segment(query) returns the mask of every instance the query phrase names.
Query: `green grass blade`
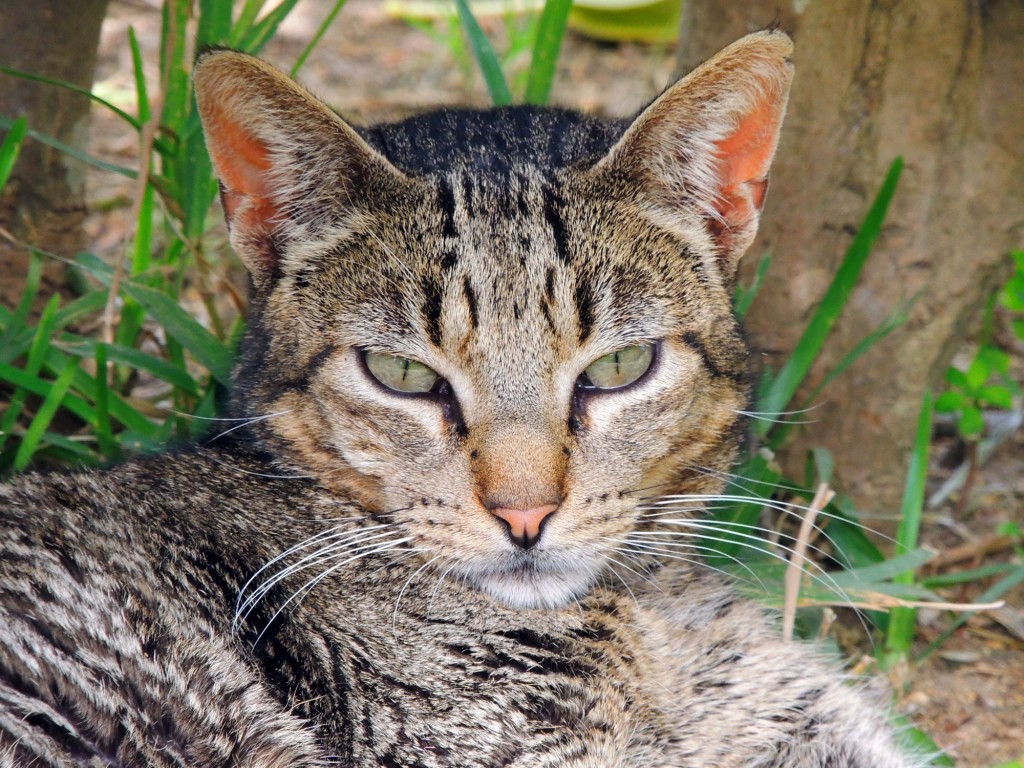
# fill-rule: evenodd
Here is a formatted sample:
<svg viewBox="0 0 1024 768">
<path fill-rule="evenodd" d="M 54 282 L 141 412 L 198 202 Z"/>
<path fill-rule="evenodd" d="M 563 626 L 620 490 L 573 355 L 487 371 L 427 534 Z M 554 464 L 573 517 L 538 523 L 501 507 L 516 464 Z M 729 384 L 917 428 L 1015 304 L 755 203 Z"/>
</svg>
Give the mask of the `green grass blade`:
<svg viewBox="0 0 1024 768">
<path fill-rule="evenodd" d="M 108 360 L 137 370 L 144 371 L 193 396 L 199 397 L 201 393 L 199 385 L 185 368 L 180 368 L 163 359 L 134 348 L 116 344 L 105 344 L 83 337 L 71 337 L 70 341 L 60 340 L 54 345 L 59 349 L 73 356 L 82 357 L 93 357 L 99 354 L 101 349 Z"/>
<path fill-rule="evenodd" d="M 28 128 L 27 133 L 31 138 L 55 149 L 81 162 L 99 169 L 119 174 L 132 179 L 138 178 L 135 170 L 121 166 L 102 160 L 62 142 L 44 133 Z M 0 115 L 0 130 L 9 131 L 13 128 L 15 121 Z"/>
<path fill-rule="evenodd" d="M 808 396 L 807 401 L 813 403 L 827 386 L 853 364 L 859 357 L 892 332 L 905 323 L 909 315 L 909 303 L 898 307 L 876 328 L 866 336 L 836 364 Z"/>
<path fill-rule="evenodd" d="M 185 66 L 187 41 L 190 33 L 189 24 L 191 0 L 167 0 L 163 3 L 160 51 L 160 83 L 165 90 L 162 113 L 160 117 L 161 124 L 174 134 L 181 134 L 186 116 L 190 89 L 188 72 Z M 165 168 L 165 173 L 171 169 Z"/>
<path fill-rule="evenodd" d="M 168 336 L 168 350 L 172 359 L 169 365 L 183 371 L 187 369 L 183 360 L 175 360 L 175 350 L 179 344 L 189 350 L 197 361 L 206 367 L 216 379 L 226 386 L 230 380 L 230 372 L 233 359 L 232 348 L 219 340 L 193 318 L 165 293 L 132 281 L 128 281 L 122 285 L 122 292 L 143 306 L 153 319 L 162 324 Z M 90 252 L 76 255 L 75 265 L 88 273 L 108 287 L 112 279 L 112 268 Z M 116 409 L 117 399 L 112 404 L 114 416 L 128 427 L 146 435 L 145 429 L 123 421 Z M 112 344 L 107 350 L 113 359 L 119 348 Z"/>
<path fill-rule="evenodd" d="M 43 267 L 42 256 L 34 251 L 30 257 L 23 290 L 19 303 L 0 337 L 0 362 L 11 362 L 16 354 L 21 354 L 10 349 L 11 343 L 20 330 L 26 326 L 28 317 L 39 289 Z"/>
<path fill-rule="evenodd" d="M 233 25 L 229 39 L 229 46 L 233 48 L 239 48 L 244 38 L 250 31 L 265 3 L 265 0 L 247 0 L 239 14 L 238 18 Z"/>
<path fill-rule="evenodd" d="M 746 287 L 738 283 L 736 289 L 734 300 L 734 313 L 740 321 L 744 320 L 754 300 L 759 293 L 772 260 L 771 254 L 765 254 L 760 260 L 753 280 L 750 286 Z"/>
<path fill-rule="evenodd" d="M 770 387 L 758 404 L 757 410 L 764 413 L 778 413 L 784 410 L 805 378 L 850 297 L 882 226 L 889 206 L 894 195 L 903 165 L 902 158 L 897 158 L 891 165 L 884 181 L 869 211 L 848 250 L 822 301 L 805 330 L 795 350 L 774 378 Z M 759 436 L 764 437 L 771 428 L 771 422 L 757 422 L 752 426 Z"/>
<path fill-rule="evenodd" d="M 138 119 L 138 128 L 147 123 L 151 118 L 151 108 L 143 66 L 143 59 L 134 27 L 129 26 L 128 31 L 129 44 L 132 56 L 134 80 L 135 81 Z"/>
<path fill-rule="evenodd" d="M 59 296 L 55 295 L 48 302 L 40 316 L 39 322 L 29 349 L 24 368 L 25 373 L 31 376 L 36 376 L 42 368 L 50 341 L 54 316 L 59 305 Z M 2 450 L 24 407 L 28 393 L 23 389 L 17 388 L 11 396 L 0 422 L 0 450 Z"/>
<path fill-rule="evenodd" d="M 543 105 L 548 102 L 562 43 L 567 25 L 569 13 L 572 5 L 572 0 L 546 0 L 545 4 L 538 23 L 526 90 L 525 99 L 527 103 Z"/>
<path fill-rule="evenodd" d="M 136 276 L 145 272 L 149 269 L 151 262 L 153 228 L 154 216 L 154 201 L 155 191 L 153 186 L 147 184 L 145 188 L 141 199 L 137 218 L 131 255 L 131 275 Z"/>
<path fill-rule="evenodd" d="M 472 12 L 466 0 L 455 0 L 460 22 L 482 74 L 492 100 L 495 106 L 504 106 L 512 103 L 511 93 L 501 69 L 500 63 L 494 49 Z"/>
<path fill-rule="evenodd" d="M 168 335 L 175 339 L 192 355 L 195 360 L 207 368 L 216 379 L 226 386 L 230 384 L 230 375 L 233 358 L 231 350 L 163 292 L 131 282 L 123 284 L 123 292 L 132 298 L 145 308 L 152 318 L 162 325 Z"/>
<path fill-rule="evenodd" d="M 196 46 L 198 50 L 213 45 L 222 45 L 228 42 L 230 36 L 232 24 L 232 3 L 224 0 L 199 0 L 199 21 L 196 34 Z"/>
<path fill-rule="evenodd" d="M 935 558 L 937 553 L 924 547 L 920 547 L 904 552 L 889 559 L 858 568 L 835 573 L 834 577 L 837 583 L 852 586 L 875 583 L 890 579 L 897 583 L 908 584 L 913 582 L 900 577 L 915 570 Z"/>
<path fill-rule="evenodd" d="M 64 465 L 79 466 L 95 466 L 101 463 L 99 457 L 90 445 L 91 441 L 69 438 L 62 435 L 47 431 L 43 436 L 40 444 L 34 454 L 34 458 L 50 458 Z"/>
<path fill-rule="evenodd" d="M 330 12 L 321 24 L 310 41 L 300 54 L 290 71 L 290 75 L 294 78 L 305 63 L 308 57 L 316 47 L 323 36 L 331 25 L 346 3 L 346 0 L 336 0 L 335 4 Z"/>
<path fill-rule="evenodd" d="M 54 328 L 61 329 L 75 321 L 92 314 L 104 308 L 107 295 L 106 291 L 98 290 L 93 290 L 67 304 L 54 315 Z"/>
<path fill-rule="evenodd" d="M 69 360 L 55 382 L 51 386 L 23 438 L 14 459 L 14 471 L 22 471 L 27 466 L 52 419 L 67 394 L 74 376 L 77 369 L 77 361 Z"/>
<path fill-rule="evenodd" d="M 929 449 L 932 432 L 933 398 L 929 390 L 923 397 L 914 444 L 901 507 L 901 518 L 897 533 L 895 555 L 900 555 L 916 548 L 919 534 L 924 502 Z M 886 639 L 886 665 L 906 657 L 911 647 L 916 626 L 916 610 L 911 608 L 896 608 L 891 611 Z M 914 570 L 907 570 L 893 577 L 894 583 L 908 585 L 914 583 Z"/>
<path fill-rule="evenodd" d="M 40 396 L 45 396 L 49 391 L 51 382 L 38 376 L 29 374 L 22 370 L 0 362 L 0 380 L 7 382 L 14 386 Z M 70 393 L 64 401 L 64 406 L 73 414 L 91 426 L 95 426 L 97 422 L 95 409 L 84 400 Z"/>
<path fill-rule="evenodd" d="M 977 602 L 983 604 L 998 600 L 1008 591 L 1024 581 L 1024 564 L 1021 564 L 977 598 Z M 969 612 L 962 612 L 956 619 L 940 636 L 927 647 L 915 661 L 920 662 L 944 644 L 973 614 Z"/>
<path fill-rule="evenodd" d="M 96 386 L 96 425 L 95 434 L 103 455 L 109 460 L 116 458 L 119 453 L 112 431 L 109 411 L 110 391 L 109 392 L 106 347 L 103 343 L 96 343 L 95 354 L 96 372 L 95 376 Z"/>
<path fill-rule="evenodd" d="M 921 584 L 929 589 L 936 589 L 966 584 L 1013 572 L 1018 567 L 1010 563 L 991 563 L 977 567 L 952 573 L 930 576 L 921 579 Z"/>
<path fill-rule="evenodd" d="M 251 28 L 243 38 L 240 48 L 247 53 L 258 54 L 275 33 L 282 22 L 297 4 L 297 0 L 284 0 L 272 9 L 265 17 L 255 24 Z"/>
<path fill-rule="evenodd" d="M 5 66 L 0 66 L 0 72 L 18 78 L 51 85 L 87 97 L 92 101 L 105 107 L 129 124 L 133 128 L 138 131 L 141 127 L 140 121 L 112 103 L 88 90 L 65 81 L 22 71 L 17 69 Z"/>
<path fill-rule="evenodd" d="M 22 144 L 27 133 L 27 118 L 21 117 L 14 121 L 10 130 L 5 137 L 0 149 L 0 190 L 5 186 L 19 155 Z"/>
</svg>

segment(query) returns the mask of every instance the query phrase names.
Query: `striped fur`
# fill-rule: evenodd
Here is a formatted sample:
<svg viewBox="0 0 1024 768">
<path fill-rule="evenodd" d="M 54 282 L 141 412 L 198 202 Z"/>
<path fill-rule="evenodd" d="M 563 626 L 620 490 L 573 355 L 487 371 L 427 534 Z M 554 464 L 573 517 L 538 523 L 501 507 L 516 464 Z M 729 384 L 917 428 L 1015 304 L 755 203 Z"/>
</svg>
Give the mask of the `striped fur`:
<svg viewBox="0 0 1024 768">
<path fill-rule="evenodd" d="M 0 766 L 493 766 L 586 768 L 752 766 L 905 768 L 869 695 L 850 686 L 810 648 L 781 641 L 763 613 L 706 570 L 659 551 L 629 549 L 630 536 L 657 528 L 643 506 L 663 494 L 714 495 L 737 450 L 748 392 L 746 351 L 729 303 L 737 262 L 753 237 L 790 80 L 789 39 L 778 32 L 746 37 L 667 91 L 633 122 L 607 123 L 560 110 L 440 111 L 394 125 L 355 129 L 270 66 L 239 53 L 209 52 L 197 64 L 197 95 L 235 249 L 253 275 L 252 310 L 230 407 L 245 426 L 204 446 L 135 460 L 104 472 L 22 477 L 0 494 Z M 594 393 L 575 384 L 595 359 L 637 343 L 656 346 L 651 369 L 623 390 Z M 433 368 L 445 383 L 422 396 L 391 392 L 374 379 L 363 358 L 366 352 L 405 356 Z M 530 549 L 518 544 L 493 509 L 527 509 L 557 504 Z"/>
</svg>

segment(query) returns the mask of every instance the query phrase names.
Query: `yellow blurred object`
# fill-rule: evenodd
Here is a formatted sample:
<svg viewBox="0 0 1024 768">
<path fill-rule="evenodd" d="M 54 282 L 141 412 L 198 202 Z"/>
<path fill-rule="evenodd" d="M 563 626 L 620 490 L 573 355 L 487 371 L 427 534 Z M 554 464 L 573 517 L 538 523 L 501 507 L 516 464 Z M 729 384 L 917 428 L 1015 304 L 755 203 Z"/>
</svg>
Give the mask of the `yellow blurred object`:
<svg viewBox="0 0 1024 768">
<path fill-rule="evenodd" d="M 570 13 L 569 24 L 573 30 L 593 38 L 610 41 L 632 41 L 648 43 L 672 43 L 678 38 L 683 0 L 579 0 L 575 1 Z"/>
<path fill-rule="evenodd" d="M 648 43 L 671 43 L 678 37 L 682 3 L 686 0 L 574 0 L 569 19 L 569 27 L 586 36 L 606 41 L 632 41 Z M 427 20 L 455 16 L 455 7 L 451 0 L 387 0 L 384 4 L 385 12 L 392 16 Z M 475 16 L 483 18 L 513 13 L 540 12 L 545 0 L 469 0 Z"/>
</svg>

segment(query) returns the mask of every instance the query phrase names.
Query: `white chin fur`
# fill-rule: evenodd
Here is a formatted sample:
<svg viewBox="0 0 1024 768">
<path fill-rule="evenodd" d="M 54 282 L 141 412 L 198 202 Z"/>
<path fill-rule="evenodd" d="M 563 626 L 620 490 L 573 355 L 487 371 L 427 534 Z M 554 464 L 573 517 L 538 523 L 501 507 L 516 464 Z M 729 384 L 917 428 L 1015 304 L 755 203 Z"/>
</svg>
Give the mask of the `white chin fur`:
<svg viewBox="0 0 1024 768">
<path fill-rule="evenodd" d="M 531 569 L 517 569 L 510 571 L 486 571 L 467 574 L 469 582 L 478 589 L 513 608 L 522 609 L 547 609 L 560 608 L 585 595 L 592 585 L 596 574 L 591 572 L 575 570 L 564 572 L 541 572 Z"/>
</svg>

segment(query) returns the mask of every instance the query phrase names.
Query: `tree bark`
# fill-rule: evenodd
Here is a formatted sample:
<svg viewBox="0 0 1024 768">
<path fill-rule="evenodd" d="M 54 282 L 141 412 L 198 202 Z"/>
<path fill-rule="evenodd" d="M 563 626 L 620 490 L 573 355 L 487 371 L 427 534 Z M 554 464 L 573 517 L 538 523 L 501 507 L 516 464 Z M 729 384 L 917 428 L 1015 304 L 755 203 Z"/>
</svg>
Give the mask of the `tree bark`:
<svg viewBox="0 0 1024 768">
<path fill-rule="evenodd" d="M 72 257 L 84 246 L 82 226 L 85 215 L 85 178 L 83 164 L 61 152 L 27 138 L 9 183 L 0 193 L 0 224 L 21 242 L 64 257 Z M 0 4 L 0 30 L 4 30 L 4 45 L 0 63 L 12 68 L 68 82 L 85 89 L 92 87 L 100 30 L 108 0 L 3 0 Z M 85 149 L 88 136 L 89 99 L 65 89 L 0 73 L 0 114 L 13 118 L 27 116 L 30 127 L 77 148 Z M 6 239 L 0 239 L 0 302 L 10 307 L 19 299 L 29 256 L 25 248 L 14 246 Z M 43 296 L 61 289 L 63 268 L 60 261 L 46 260 Z"/>
<path fill-rule="evenodd" d="M 866 270 L 811 377 L 812 386 L 900 302 L 916 297 L 907 322 L 828 387 L 825 404 L 811 413 L 816 422 L 801 428 L 783 463 L 800 478 L 805 448 L 825 445 L 835 456 L 838 481 L 862 510 L 885 516 L 897 512 L 922 394 L 927 387 L 941 386 L 941 377 L 977 308 L 995 287 L 1006 264 L 1008 251 L 1024 242 L 1024 65 L 1024 5 L 1017 0 L 756 0 L 738 4 L 725 0 L 688 0 L 678 60 L 683 72 L 737 36 L 775 22 L 795 36 L 796 77 L 759 238 L 747 257 L 773 253 L 772 267 L 747 321 L 753 343 L 776 367 L 794 346 L 895 156 L 907 161 L 897 194 Z"/>
</svg>

